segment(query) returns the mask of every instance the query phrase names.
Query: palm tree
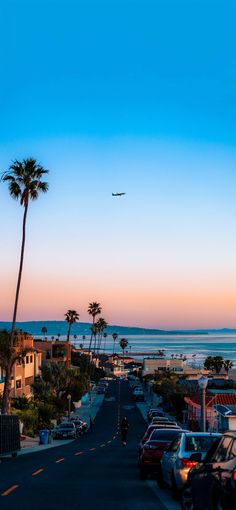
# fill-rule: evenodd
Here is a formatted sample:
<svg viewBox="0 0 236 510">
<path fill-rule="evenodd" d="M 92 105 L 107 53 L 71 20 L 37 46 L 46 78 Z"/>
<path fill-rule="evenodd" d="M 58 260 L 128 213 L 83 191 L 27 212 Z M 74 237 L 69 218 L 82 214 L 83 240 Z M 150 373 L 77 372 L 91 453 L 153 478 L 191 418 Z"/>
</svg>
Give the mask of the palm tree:
<svg viewBox="0 0 236 510">
<path fill-rule="evenodd" d="M 92 321 L 91 336 L 89 346 L 89 352 L 91 351 L 92 343 L 93 338 L 95 330 L 94 328 L 95 320 L 96 316 L 100 314 L 102 309 L 100 304 L 96 302 L 91 302 L 93 303 L 89 303 L 88 310 L 89 315 L 92 316 Z M 95 343 L 96 341 L 96 335 L 95 337 Z M 96 347 L 95 345 L 94 347 Z"/>
<path fill-rule="evenodd" d="M 224 368 L 227 374 L 228 375 L 229 375 L 229 371 L 233 368 L 233 362 L 230 360 L 224 360 L 223 365 Z"/>
<path fill-rule="evenodd" d="M 114 357 L 115 347 L 115 343 L 118 337 L 118 334 L 114 332 L 112 335 L 113 341 L 113 355 Z"/>
<path fill-rule="evenodd" d="M 70 336 L 71 328 L 74 323 L 79 320 L 79 315 L 76 310 L 68 310 L 66 314 L 65 315 L 65 319 L 69 324 L 67 336 L 67 361 L 66 363 L 68 367 L 70 367 L 69 350 L 70 340 Z"/>
<path fill-rule="evenodd" d="M 105 331 L 105 333 L 103 333 L 104 342 L 103 347 L 104 354 L 105 352 L 106 348 L 105 350 L 106 346 L 106 340 L 108 335 Z"/>
<path fill-rule="evenodd" d="M 99 351 L 101 347 L 102 337 L 102 336 L 104 329 L 106 329 L 108 325 L 104 318 L 99 318 L 99 319 L 96 324 L 97 324 L 97 327 L 99 335 L 98 341 L 97 352 Z"/>
<path fill-rule="evenodd" d="M 41 331 L 44 336 L 46 335 L 47 331 L 48 331 L 46 327 L 44 327 L 46 326 L 42 327 Z"/>
<path fill-rule="evenodd" d="M 49 172 L 45 169 L 32 158 L 29 158 L 22 161 L 14 160 L 8 171 L 4 172 L 1 178 L 2 181 L 8 183 L 9 192 L 11 197 L 16 200 L 20 200 L 20 205 L 22 205 L 24 209 L 22 231 L 22 238 L 20 260 L 15 296 L 11 334 L 11 345 L 13 348 L 14 342 L 14 333 L 16 328 L 16 324 L 18 305 L 21 283 L 23 268 L 25 246 L 26 234 L 26 226 L 29 204 L 31 200 L 33 201 L 37 200 L 40 193 L 46 193 L 48 190 L 48 183 L 43 181 L 42 180 L 43 176 Z M 7 369 L 7 374 L 5 379 L 3 401 L 3 413 L 8 413 L 10 403 L 9 399 L 11 383 L 11 373 Z"/>
<path fill-rule="evenodd" d="M 122 338 L 119 343 L 121 348 L 122 348 L 123 352 L 123 364 L 124 362 L 124 352 L 128 345 L 128 340 L 124 338 Z"/>
</svg>

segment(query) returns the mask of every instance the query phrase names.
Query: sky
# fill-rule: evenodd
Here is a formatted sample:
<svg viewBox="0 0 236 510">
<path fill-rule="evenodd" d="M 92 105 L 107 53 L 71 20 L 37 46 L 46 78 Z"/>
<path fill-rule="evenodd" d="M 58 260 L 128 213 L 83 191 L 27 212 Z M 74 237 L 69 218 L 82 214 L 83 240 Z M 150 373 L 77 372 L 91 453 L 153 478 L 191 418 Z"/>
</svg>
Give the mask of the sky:
<svg viewBox="0 0 236 510">
<path fill-rule="evenodd" d="M 236 118 L 235 3 L 221 0 L 36 0 L 6 0 L 0 6 L 0 170 L 6 171 L 14 158 L 34 157 L 48 170 L 49 192 L 30 205 L 27 229 L 27 239 L 18 320 L 62 320 L 68 307 L 79 311 L 81 321 L 88 321 L 87 304 L 95 300 L 102 304 L 103 314 L 109 323 L 171 329 L 236 327 Z M 0 267 L 0 320 L 11 320 L 21 242 L 22 207 L 9 197 L 6 185 L 2 183 L 0 189 L 1 262 Z M 111 192 L 126 191 L 123 198 L 113 198 Z"/>
</svg>

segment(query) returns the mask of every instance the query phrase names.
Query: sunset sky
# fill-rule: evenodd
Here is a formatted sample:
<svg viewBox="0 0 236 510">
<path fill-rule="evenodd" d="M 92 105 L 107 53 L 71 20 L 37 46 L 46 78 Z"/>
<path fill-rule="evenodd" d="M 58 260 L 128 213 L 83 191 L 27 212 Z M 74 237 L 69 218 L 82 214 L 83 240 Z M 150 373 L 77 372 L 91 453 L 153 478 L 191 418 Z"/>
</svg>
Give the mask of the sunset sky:
<svg viewBox="0 0 236 510">
<path fill-rule="evenodd" d="M 7 170 L 12 159 L 33 156 L 49 170 L 50 191 L 30 206 L 25 260 L 18 320 L 61 320 L 68 307 L 77 309 L 83 322 L 88 320 L 87 307 L 89 301 L 96 300 L 102 304 L 104 315 L 110 324 L 136 325 L 161 328 L 191 328 L 236 327 L 236 116 L 235 5 L 231 5 L 231 16 L 224 0 L 33 0 L 9 0 L 1 7 L 0 130 L 0 171 Z M 0 268 L 0 320 L 11 320 L 21 241 L 22 208 L 9 197 L 6 185 L 0 184 L 1 263 Z M 111 193 L 125 190 L 126 197 L 112 198 Z"/>
</svg>

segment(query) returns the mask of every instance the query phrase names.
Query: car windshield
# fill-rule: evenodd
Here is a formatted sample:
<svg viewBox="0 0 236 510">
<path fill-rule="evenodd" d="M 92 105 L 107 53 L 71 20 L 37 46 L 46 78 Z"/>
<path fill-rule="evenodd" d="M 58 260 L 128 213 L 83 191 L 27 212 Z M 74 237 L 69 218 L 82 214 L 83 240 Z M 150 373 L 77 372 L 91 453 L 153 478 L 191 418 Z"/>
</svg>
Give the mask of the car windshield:
<svg viewBox="0 0 236 510">
<path fill-rule="evenodd" d="M 179 430 L 169 429 L 163 430 L 163 429 L 161 430 L 154 430 L 149 439 L 150 441 L 154 440 L 155 441 L 173 441 L 179 434 Z"/>
<path fill-rule="evenodd" d="M 192 435 L 190 436 L 186 436 L 185 443 L 185 451 L 188 452 L 206 452 L 209 450 L 216 438 L 215 436 L 196 436 Z"/>
</svg>

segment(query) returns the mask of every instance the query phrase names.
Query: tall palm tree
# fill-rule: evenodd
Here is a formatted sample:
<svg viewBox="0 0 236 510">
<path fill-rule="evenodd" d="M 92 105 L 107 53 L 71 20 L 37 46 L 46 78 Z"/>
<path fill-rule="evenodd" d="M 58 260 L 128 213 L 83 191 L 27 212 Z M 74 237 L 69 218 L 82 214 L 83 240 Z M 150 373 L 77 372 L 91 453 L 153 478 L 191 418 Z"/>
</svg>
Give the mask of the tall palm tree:
<svg viewBox="0 0 236 510">
<path fill-rule="evenodd" d="M 89 315 L 92 316 L 92 321 L 91 336 L 89 346 L 89 352 L 91 351 L 92 343 L 93 338 L 95 330 L 94 327 L 96 316 L 101 314 L 102 309 L 100 304 L 96 302 L 91 302 L 90 304 L 89 302 L 88 311 Z M 94 338 L 96 342 L 96 337 L 94 337 Z"/>
<path fill-rule="evenodd" d="M 224 360 L 223 362 L 223 366 L 227 374 L 228 375 L 229 375 L 229 371 L 233 368 L 233 362 L 230 360 Z"/>
<path fill-rule="evenodd" d="M 36 201 L 40 193 L 46 193 L 48 190 L 48 183 L 42 180 L 49 171 L 45 169 L 32 158 L 20 160 L 14 160 L 9 169 L 9 170 L 3 173 L 1 179 L 3 182 L 7 182 L 10 195 L 14 200 L 19 200 L 24 209 L 22 229 L 22 238 L 20 259 L 14 304 L 12 324 L 10 341 L 13 348 L 14 344 L 14 340 L 18 306 L 23 267 L 25 247 L 27 218 L 30 201 Z M 11 375 L 8 369 L 7 374 L 5 379 L 3 399 L 3 413 L 7 413 L 9 411 L 10 401 Z"/>
<path fill-rule="evenodd" d="M 65 319 L 69 324 L 67 336 L 67 362 L 66 360 L 67 367 L 70 367 L 70 359 L 69 355 L 70 343 L 70 334 L 72 325 L 79 320 L 79 315 L 76 310 L 68 310 L 66 314 L 65 315 Z"/>
<path fill-rule="evenodd" d="M 115 343 L 118 337 L 118 334 L 114 332 L 112 335 L 113 341 L 113 355 L 114 357 L 115 347 Z"/>
<path fill-rule="evenodd" d="M 119 343 L 121 348 L 122 348 L 123 352 L 123 365 L 124 363 L 124 352 L 128 345 L 128 340 L 124 338 L 122 338 Z"/>
<path fill-rule="evenodd" d="M 108 336 L 109 335 L 105 332 L 106 333 L 103 333 L 104 342 L 103 345 L 103 350 L 105 354 L 106 346 L 106 340 Z"/>
<path fill-rule="evenodd" d="M 97 353 L 100 350 L 101 346 L 103 332 L 107 327 L 108 325 L 104 318 L 101 317 L 97 322 L 97 327 L 99 335 L 97 349 Z"/>
</svg>

